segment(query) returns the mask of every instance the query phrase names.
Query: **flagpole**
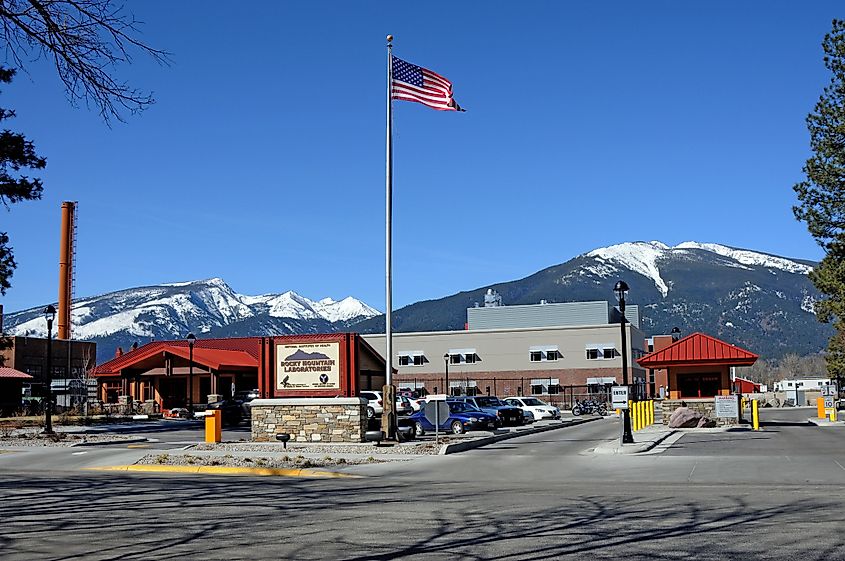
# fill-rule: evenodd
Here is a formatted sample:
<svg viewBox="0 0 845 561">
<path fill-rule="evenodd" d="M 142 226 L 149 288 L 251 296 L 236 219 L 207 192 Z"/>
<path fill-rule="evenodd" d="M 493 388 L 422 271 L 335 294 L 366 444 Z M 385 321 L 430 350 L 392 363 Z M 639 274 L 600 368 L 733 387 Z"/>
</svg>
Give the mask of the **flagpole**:
<svg viewBox="0 0 845 561">
<path fill-rule="evenodd" d="M 386 140 L 386 258 L 385 262 L 386 296 L 385 328 L 386 340 L 386 354 L 385 358 L 386 366 L 386 395 L 383 395 L 385 414 L 382 423 L 388 425 L 382 427 L 388 438 L 393 438 L 393 424 L 392 414 L 395 403 L 393 399 L 391 385 L 392 387 L 393 346 L 392 335 L 392 182 L 393 178 L 392 161 L 392 46 L 393 35 L 387 35 L 387 87 Z"/>
</svg>

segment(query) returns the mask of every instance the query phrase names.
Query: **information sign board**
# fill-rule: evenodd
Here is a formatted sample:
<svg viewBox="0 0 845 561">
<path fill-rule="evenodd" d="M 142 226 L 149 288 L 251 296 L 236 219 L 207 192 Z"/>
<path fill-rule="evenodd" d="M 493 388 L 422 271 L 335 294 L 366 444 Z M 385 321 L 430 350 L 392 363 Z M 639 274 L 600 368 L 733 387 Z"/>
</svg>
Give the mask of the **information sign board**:
<svg viewBox="0 0 845 561">
<path fill-rule="evenodd" d="M 739 416 L 739 412 L 738 395 L 729 395 L 727 396 L 715 396 L 715 413 L 717 418 L 730 418 L 737 419 Z"/>
<path fill-rule="evenodd" d="M 611 407 L 614 409 L 628 409 L 629 393 L 629 386 L 613 386 L 611 389 L 612 402 Z"/>
</svg>

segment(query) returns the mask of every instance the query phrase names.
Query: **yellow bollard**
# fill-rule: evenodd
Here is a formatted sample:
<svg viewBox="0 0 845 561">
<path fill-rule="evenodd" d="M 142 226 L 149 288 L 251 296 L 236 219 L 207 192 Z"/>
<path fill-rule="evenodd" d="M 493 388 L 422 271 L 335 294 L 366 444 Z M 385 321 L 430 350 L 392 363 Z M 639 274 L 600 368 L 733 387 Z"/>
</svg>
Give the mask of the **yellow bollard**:
<svg viewBox="0 0 845 561">
<path fill-rule="evenodd" d="M 218 410 L 208 411 L 205 420 L 205 443 L 218 443 L 222 441 L 222 411 Z"/>
<path fill-rule="evenodd" d="M 642 407 L 643 403 L 641 402 L 637 402 L 637 422 L 638 430 L 642 430 L 643 426 L 642 411 Z"/>
<path fill-rule="evenodd" d="M 640 402 L 635 400 L 634 405 L 634 430 L 640 430 Z"/>
<path fill-rule="evenodd" d="M 817 416 L 819 419 L 823 419 L 827 417 L 824 404 L 824 397 L 817 397 Z"/>
<path fill-rule="evenodd" d="M 759 419 L 758 400 L 751 400 L 752 416 L 752 422 L 754 430 L 759 430 Z"/>
<path fill-rule="evenodd" d="M 639 430 L 642 430 L 644 427 L 643 416 L 644 406 L 644 402 L 639 402 L 638 412 L 639 414 L 639 420 L 638 422 Z"/>
<path fill-rule="evenodd" d="M 633 432 L 636 432 L 638 430 L 637 425 L 637 406 L 636 402 L 631 402 L 629 405 L 629 412 L 631 419 L 631 427 Z"/>
</svg>

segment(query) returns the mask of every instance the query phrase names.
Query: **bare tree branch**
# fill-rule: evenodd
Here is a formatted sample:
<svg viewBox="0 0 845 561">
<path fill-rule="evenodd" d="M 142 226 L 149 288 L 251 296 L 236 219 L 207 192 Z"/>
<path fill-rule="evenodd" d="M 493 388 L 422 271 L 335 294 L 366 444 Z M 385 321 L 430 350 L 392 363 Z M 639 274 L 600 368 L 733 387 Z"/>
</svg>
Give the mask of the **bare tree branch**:
<svg viewBox="0 0 845 561">
<path fill-rule="evenodd" d="M 24 67 L 30 62 L 42 58 L 52 60 L 65 87 L 68 96 L 72 103 L 83 101 L 96 106 L 103 119 L 108 123 L 113 118 L 123 121 L 123 112 L 137 113 L 155 102 L 151 95 L 114 78 L 114 71 L 119 65 L 132 63 L 132 51 L 140 51 L 162 64 L 169 64 L 169 53 L 149 46 L 137 38 L 139 21 L 112 0 L 0 0 L 0 42 L 5 48 L 7 61 L 18 67 Z"/>
</svg>

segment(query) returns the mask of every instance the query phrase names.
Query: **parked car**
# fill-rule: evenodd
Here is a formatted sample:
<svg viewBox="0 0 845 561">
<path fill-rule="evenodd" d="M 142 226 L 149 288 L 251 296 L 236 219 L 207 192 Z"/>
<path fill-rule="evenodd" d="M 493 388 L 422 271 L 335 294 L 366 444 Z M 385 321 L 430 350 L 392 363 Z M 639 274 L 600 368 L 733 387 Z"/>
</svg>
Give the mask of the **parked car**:
<svg viewBox="0 0 845 561">
<path fill-rule="evenodd" d="M 239 425 L 244 419 L 243 402 L 230 398 L 219 401 L 210 403 L 206 405 L 206 410 L 218 410 L 222 411 L 222 421 L 223 425 Z"/>
<path fill-rule="evenodd" d="M 251 401 L 259 397 L 260 393 L 258 389 L 251 390 L 236 391 L 233 398 L 233 399 L 241 403 L 242 414 L 244 418 L 251 421 Z"/>
<path fill-rule="evenodd" d="M 484 412 L 496 416 L 499 426 L 508 425 L 524 425 L 524 417 L 521 409 L 505 403 L 496 396 L 464 396 L 453 399 L 463 401 L 472 405 Z"/>
<path fill-rule="evenodd" d="M 470 430 L 478 430 L 493 429 L 497 424 L 496 416 L 483 412 L 471 404 L 456 400 L 446 400 L 451 414 L 439 426 L 440 430 L 450 431 L 454 434 L 460 434 Z M 425 418 L 425 407 L 407 418 L 414 421 L 415 433 L 418 437 L 435 430 L 435 426 Z"/>
<path fill-rule="evenodd" d="M 409 415 L 413 413 L 414 409 L 408 397 L 396 395 L 396 401 L 395 410 L 397 415 L 402 416 Z"/>
<path fill-rule="evenodd" d="M 559 419 L 561 415 L 559 408 L 551 405 L 535 397 L 511 397 L 503 400 L 507 404 L 520 408 L 531 413 L 534 420 L 549 419 Z"/>
<path fill-rule="evenodd" d="M 365 391 L 359 392 L 359 396 L 368 400 L 367 411 L 366 409 L 368 419 L 372 419 L 377 415 L 381 415 L 383 412 L 383 400 L 381 391 L 374 391 Z"/>
</svg>

